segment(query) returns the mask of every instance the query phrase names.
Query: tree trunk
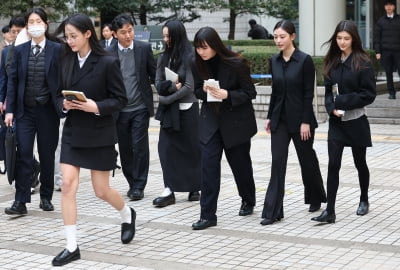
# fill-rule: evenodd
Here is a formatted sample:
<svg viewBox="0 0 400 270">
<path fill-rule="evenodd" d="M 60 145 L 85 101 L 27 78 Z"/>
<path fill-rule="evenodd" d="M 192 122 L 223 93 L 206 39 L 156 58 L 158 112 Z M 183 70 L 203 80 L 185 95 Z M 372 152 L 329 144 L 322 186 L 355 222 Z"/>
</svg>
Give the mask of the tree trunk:
<svg viewBox="0 0 400 270">
<path fill-rule="evenodd" d="M 236 19 L 237 15 L 234 9 L 230 9 L 229 27 L 228 41 L 229 40 L 234 40 L 235 36 L 235 31 Z"/>
<path fill-rule="evenodd" d="M 140 24 L 143 25 L 147 25 L 147 11 L 145 5 L 141 5 L 140 7 L 139 16 Z"/>
</svg>

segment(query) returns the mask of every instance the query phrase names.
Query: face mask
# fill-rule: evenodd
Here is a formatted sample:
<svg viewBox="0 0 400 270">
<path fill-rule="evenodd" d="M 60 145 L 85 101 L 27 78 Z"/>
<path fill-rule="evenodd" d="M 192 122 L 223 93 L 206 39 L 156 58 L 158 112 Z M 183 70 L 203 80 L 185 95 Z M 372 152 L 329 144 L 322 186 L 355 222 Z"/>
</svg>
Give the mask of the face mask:
<svg viewBox="0 0 400 270">
<path fill-rule="evenodd" d="M 28 32 L 33 38 L 37 38 L 43 36 L 46 30 L 44 25 L 33 25 L 28 27 Z"/>
</svg>

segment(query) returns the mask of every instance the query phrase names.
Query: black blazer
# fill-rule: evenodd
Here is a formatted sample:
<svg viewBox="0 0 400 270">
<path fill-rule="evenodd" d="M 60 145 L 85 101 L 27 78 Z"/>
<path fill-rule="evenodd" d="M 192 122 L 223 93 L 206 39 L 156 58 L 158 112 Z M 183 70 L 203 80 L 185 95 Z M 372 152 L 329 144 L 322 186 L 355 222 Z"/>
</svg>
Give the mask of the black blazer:
<svg viewBox="0 0 400 270">
<path fill-rule="evenodd" d="M 150 44 L 145 42 L 139 41 L 134 41 L 134 47 L 133 45 L 135 65 L 136 75 L 139 81 L 139 85 L 138 87 L 141 94 L 142 99 L 146 106 L 148 110 L 150 116 L 154 116 L 153 92 L 151 86 L 152 83 L 154 83 L 156 74 L 156 63 L 152 51 Z M 118 42 L 106 49 L 110 52 L 118 59 Z"/>
<path fill-rule="evenodd" d="M 69 132 L 71 135 L 69 143 L 74 147 L 100 147 L 113 145 L 117 143 L 117 137 L 115 120 L 112 114 L 121 110 L 127 104 L 127 99 L 120 69 L 119 62 L 114 56 L 108 55 L 99 56 L 91 52 L 84 65 L 80 68 L 76 54 L 74 57 L 74 64 L 71 82 L 71 90 L 80 91 L 84 92 L 87 98 L 93 99 L 97 104 L 99 111 L 99 115 L 79 110 L 70 110 L 67 112 L 66 119 L 64 126 L 64 132 Z M 63 109 L 63 96 L 59 94 L 58 103 L 59 108 Z"/>
<path fill-rule="evenodd" d="M 7 90 L 6 109 L 6 113 L 14 113 L 14 118 L 17 119 L 21 118 L 24 114 L 24 95 L 26 83 L 28 67 L 28 59 L 31 49 L 31 41 L 27 42 L 15 47 L 13 59 L 11 63 L 10 70 L 8 75 Z M 56 104 L 57 92 L 59 88 L 59 70 L 61 50 L 61 44 L 51 41 L 47 39 L 45 47 L 46 52 L 45 61 L 45 74 L 49 90 L 53 104 Z M 61 110 L 56 107 L 56 111 L 61 115 Z"/>
<path fill-rule="evenodd" d="M 315 67 L 310 56 L 296 49 L 288 62 L 285 62 L 281 53 L 273 56 L 270 63 L 272 78 L 272 93 L 267 118 L 271 120 L 271 130 L 274 132 L 277 128 L 280 120 L 285 118 L 289 132 L 293 133 L 300 132 L 300 127 L 302 123 L 310 124 L 310 129 L 313 130 L 318 126 L 313 110 L 312 102 L 314 95 Z"/>
<path fill-rule="evenodd" d="M 200 76 L 196 68 L 194 68 L 195 88 L 195 94 L 197 98 L 202 100 L 202 103 L 199 122 L 200 142 L 207 143 L 219 128 L 225 147 L 228 148 L 239 145 L 248 141 L 256 134 L 257 128 L 252 100 L 256 97 L 256 92 L 255 87 L 251 80 L 249 67 L 242 61 L 229 64 L 219 61 L 218 64 L 218 76 L 214 79 L 219 81 L 220 87 L 228 91 L 228 98 L 221 102 L 223 103 L 207 102 L 207 93 L 203 91 L 204 80 Z"/>
</svg>

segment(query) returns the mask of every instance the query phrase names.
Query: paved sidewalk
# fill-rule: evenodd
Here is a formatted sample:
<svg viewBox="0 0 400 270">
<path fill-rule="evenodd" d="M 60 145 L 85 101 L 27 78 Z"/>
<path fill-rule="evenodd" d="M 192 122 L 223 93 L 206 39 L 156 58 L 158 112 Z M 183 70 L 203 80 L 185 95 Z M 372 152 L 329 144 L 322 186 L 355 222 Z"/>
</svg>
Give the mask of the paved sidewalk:
<svg viewBox="0 0 400 270">
<path fill-rule="evenodd" d="M 176 193 L 177 204 L 161 209 L 154 208 L 151 201 L 163 191 L 162 174 L 157 152 L 158 130 L 159 123 L 152 119 L 150 131 L 151 155 L 150 173 L 144 199 L 133 203 L 126 198 L 127 185 L 119 169 L 111 183 L 137 211 L 137 231 L 135 239 L 127 246 L 120 243 L 119 214 L 107 204 L 94 197 L 88 170 L 83 170 L 78 195 L 78 240 L 81 250 L 82 259 L 67 265 L 64 269 L 203 269 L 380 269 L 400 269 L 400 126 L 372 125 L 373 147 L 368 149 L 367 154 L 371 175 L 370 198 L 371 209 L 368 215 L 360 217 L 355 214 L 358 205 L 359 191 L 357 176 L 349 149 L 344 151 L 337 202 L 337 223 L 321 226 L 309 219 L 317 214 L 308 213 L 308 207 L 303 204 L 303 189 L 298 161 L 292 144 L 288 163 L 285 202 L 285 219 L 270 226 L 261 226 L 259 223 L 271 166 L 270 137 L 263 129 L 265 120 L 258 120 L 259 132 L 252 141 L 252 158 L 257 190 L 257 204 L 254 215 L 246 217 L 238 216 L 240 201 L 227 161 L 223 160 L 221 192 L 218 207 L 218 226 L 202 231 L 193 231 L 190 224 L 199 218 L 199 203 L 187 202 L 187 193 Z M 14 191 L 4 176 L 0 176 L 0 269 L 51 269 L 51 260 L 65 246 L 60 205 L 60 192 L 54 192 L 55 212 L 44 212 L 39 209 L 39 194 L 32 195 L 32 203 L 28 205 L 28 216 L 13 219 L 4 214 L 4 208 L 10 206 L 14 197 Z M 327 149 L 326 138 L 327 124 L 323 123 L 317 130 L 315 145 L 325 183 L 327 170 Z"/>
</svg>

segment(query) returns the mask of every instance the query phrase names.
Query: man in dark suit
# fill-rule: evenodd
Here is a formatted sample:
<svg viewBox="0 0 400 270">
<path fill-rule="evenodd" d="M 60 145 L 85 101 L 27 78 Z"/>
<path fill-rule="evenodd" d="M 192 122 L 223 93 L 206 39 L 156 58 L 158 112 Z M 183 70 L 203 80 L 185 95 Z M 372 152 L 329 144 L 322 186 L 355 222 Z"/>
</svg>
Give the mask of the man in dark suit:
<svg viewBox="0 0 400 270">
<path fill-rule="evenodd" d="M 58 81 L 59 76 L 58 71 L 61 45 L 46 39 L 47 33 L 36 37 L 31 40 L 16 47 L 8 76 L 5 125 L 12 126 L 14 118 L 16 123 L 16 134 L 18 147 L 15 182 L 16 189 L 15 200 L 11 207 L 6 208 L 5 213 L 11 215 L 27 215 L 26 203 L 30 203 L 31 199 L 30 189 L 33 170 L 32 161 L 34 140 L 36 135 L 41 170 L 40 179 L 41 184 L 40 191 L 40 208 L 45 211 L 53 211 L 54 207 L 51 202 L 54 188 L 54 156 L 58 138 L 59 116 L 55 107 L 56 101 L 56 92 L 59 86 Z M 41 8 L 35 8 L 31 14 L 45 14 Z M 41 25 L 48 29 L 47 18 L 43 17 Z M 31 26 L 28 22 L 28 31 Z"/>
<path fill-rule="evenodd" d="M 141 200 L 144 195 L 144 191 L 147 181 L 149 166 L 149 141 L 148 136 L 149 118 L 154 115 L 153 95 L 151 84 L 155 79 L 156 69 L 156 65 L 150 44 L 139 41 L 134 41 L 134 27 L 133 22 L 130 16 L 125 14 L 120 14 L 112 22 L 112 29 L 119 42 L 107 49 L 119 58 L 127 96 L 128 98 L 128 104 L 123 108 L 119 114 L 117 122 L 118 141 L 122 170 L 129 184 L 129 190 L 127 194 L 131 200 Z"/>
<path fill-rule="evenodd" d="M 396 99 L 396 89 L 394 88 L 393 77 L 393 73 L 396 69 L 400 75 L 400 16 L 396 12 L 396 0 L 384 0 L 384 6 L 386 14 L 378 19 L 374 31 L 374 49 L 376 53 L 376 59 L 381 61 L 383 67 L 384 67 L 386 76 L 387 88 L 389 95 L 389 99 Z"/>
<path fill-rule="evenodd" d="M 115 45 L 119 41 L 113 37 L 113 33 L 111 24 L 107 24 L 107 23 L 103 25 L 102 30 L 102 35 L 104 39 L 100 40 L 100 45 L 101 43 L 102 47 L 106 49 L 110 47 Z"/>
</svg>

